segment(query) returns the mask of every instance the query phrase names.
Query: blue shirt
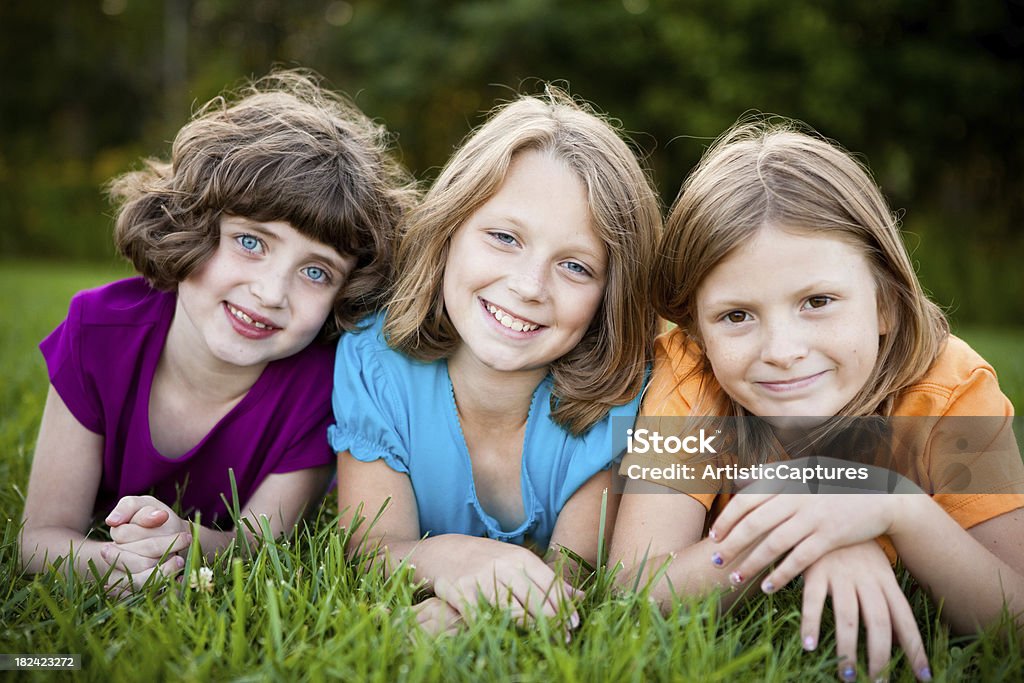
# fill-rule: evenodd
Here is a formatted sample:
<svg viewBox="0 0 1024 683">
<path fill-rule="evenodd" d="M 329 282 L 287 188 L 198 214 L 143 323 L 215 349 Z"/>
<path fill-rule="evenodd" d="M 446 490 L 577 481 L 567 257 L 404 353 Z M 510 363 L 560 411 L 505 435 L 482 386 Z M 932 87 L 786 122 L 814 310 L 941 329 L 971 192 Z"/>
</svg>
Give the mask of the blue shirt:
<svg viewBox="0 0 1024 683">
<path fill-rule="evenodd" d="M 457 533 L 547 548 L 558 515 L 567 500 L 596 473 L 607 468 L 625 448 L 625 435 L 620 429 L 613 445 L 612 416 L 636 417 L 640 396 L 625 405 L 613 407 L 608 415 L 581 436 L 573 436 L 550 419 L 551 377 L 545 378 L 534 392 L 525 429 L 520 481 L 525 519 L 516 529 L 505 529 L 482 508 L 476 493 L 468 450 L 462 433 L 446 361 L 418 362 L 388 347 L 382 336 L 383 314 L 379 314 L 366 329 L 343 335 L 338 345 L 334 377 L 333 406 L 336 423 L 328 429 L 329 441 L 336 452 L 348 451 L 358 460 L 368 463 L 382 458 L 395 471 L 408 474 L 415 495 L 422 535 Z"/>
</svg>

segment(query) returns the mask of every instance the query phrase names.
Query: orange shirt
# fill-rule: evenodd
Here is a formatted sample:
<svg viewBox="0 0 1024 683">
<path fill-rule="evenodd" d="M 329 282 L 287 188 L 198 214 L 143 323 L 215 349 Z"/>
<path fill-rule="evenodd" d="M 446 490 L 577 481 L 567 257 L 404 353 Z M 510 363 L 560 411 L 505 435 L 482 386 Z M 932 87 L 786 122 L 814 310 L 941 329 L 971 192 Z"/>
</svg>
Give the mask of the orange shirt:
<svg viewBox="0 0 1024 683">
<path fill-rule="evenodd" d="M 894 405 L 893 416 L 933 416 L 940 417 L 975 416 L 1012 417 L 1013 406 L 1000 390 L 993 368 L 961 339 L 950 336 L 941 353 L 923 377 L 898 395 Z M 659 336 L 656 342 L 656 356 L 653 374 L 642 404 L 640 416 L 690 416 L 702 388 L 713 394 L 722 391 L 712 374 L 701 372 L 702 354 L 693 342 L 689 341 L 681 329 L 676 328 Z M 1021 491 L 1024 480 L 1024 466 L 1017 468 L 1018 462 L 1013 462 L 996 485 L 988 487 L 986 493 L 953 494 L 939 493 L 933 497 L 964 529 L 1024 506 L 1024 494 L 994 492 L 1000 490 Z M 729 500 L 729 493 L 691 494 L 706 507 L 712 520 Z M 654 464 L 669 464 L 663 456 L 655 460 Z M 672 481 L 658 481 L 663 485 L 673 487 Z M 628 455 L 622 470 L 633 460 Z M 929 440 L 935 435 L 924 434 Z"/>
</svg>

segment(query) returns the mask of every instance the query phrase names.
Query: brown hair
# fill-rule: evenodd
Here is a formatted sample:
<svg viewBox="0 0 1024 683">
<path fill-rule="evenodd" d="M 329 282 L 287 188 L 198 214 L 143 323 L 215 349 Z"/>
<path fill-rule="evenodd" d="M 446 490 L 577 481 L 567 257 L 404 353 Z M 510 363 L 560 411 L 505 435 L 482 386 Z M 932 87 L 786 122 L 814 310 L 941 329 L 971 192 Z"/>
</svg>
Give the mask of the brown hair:
<svg viewBox="0 0 1024 683">
<path fill-rule="evenodd" d="M 410 177 L 389 154 L 387 133 L 342 96 L 324 89 L 310 71 L 276 71 L 235 92 L 221 95 L 202 106 L 174 139 L 170 163 L 148 159 L 144 169 L 114 178 L 108 191 L 117 208 L 115 243 L 119 252 L 156 288 L 172 290 L 210 257 L 218 246 L 220 216 L 228 214 L 260 221 L 286 221 L 306 236 L 356 258 L 357 264 L 335 301 L 333 318 L 325 323 L 325 334 L 353 328 L 358 320 L 381 305 L 390 275 L 397 222 L 417 197 Z"/>
<path fill-rule="evenodd" d="M 516 154 L 529 150 L 542 151 L 564 161 L 580 178 L 586 189 L 594 230 L 607 249 L 609 258 L 608 277 L 603 300 L 586 335 L 574 349 L 550 365 L 554 380 L 552 414 L 554 421 L 574 434 L 583 433 L 606 415 L 611 406 L 627 403 L 641 391 L 656 332 L 656 317 L 649 301 L 651 266 L 661 225 L 660 207 L 650 181 L 634 154 L 609 122 L 565 93 L 549 85 L 543 96 L 524 96 L 495 110 L 485 124 L 469 136 L 449 161 L 419 207 L 409 214 L 396 252 L 397 276 L 383 331 L 392 347 L 420 360 L 430 361 L 449 356 L 460 340 L 444 308 L 442 285 L 450 240 L 458 228 L 499 189 Z"/>
<path fill-rule="evenodd" d="M 705 277 L 720 261 L 767 224 L 802 232 L 831 234 L 858 248 L 867 258 L 876 281 L 879 311 L 888 331 L 880 339 L 878 360 L 866 384 L 840 412 L 841 416 L 887 415 L 897 393 L 921 377 L 939 354 L 948 334 L 948 324 L 941 310 L 925 296 L 901 237 L 898 223 L 867 169 L 839 146 L 796 122 L 778 118 L 759 117 L 738 122 L 714 143 L 685 182 L 668 218 L 656 266 L 654 301 L 659 313 L 679 325 L 700 345 L 700 333 L 696 315 L 696 294 Z M 719 402 L 707 397 L 700 402 L 700 412 L 719 415 L 744 415 L 743 409 L 722 393 Z M 711 367 L 705 357 L 703 372 L 710 377 Z"/>
</svg>

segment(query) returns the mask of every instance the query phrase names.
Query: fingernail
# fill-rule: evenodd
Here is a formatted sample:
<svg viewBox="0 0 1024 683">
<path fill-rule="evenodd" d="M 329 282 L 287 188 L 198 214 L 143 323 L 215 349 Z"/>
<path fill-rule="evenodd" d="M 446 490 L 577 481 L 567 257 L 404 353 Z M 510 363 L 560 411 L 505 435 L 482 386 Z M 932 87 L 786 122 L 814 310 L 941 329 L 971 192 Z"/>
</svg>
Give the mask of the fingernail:
<svg viewBox="0 0 1024 683">
<path fill-rule="evenodd" d="M 739 572 L 733 571 L 729 576 L 729 581 L 734 585 L 739 585 L 743 583 L 743 576 Z"/>
<path fill-rule="evenodd" d="M 775 589 L 774 584 L 769 580 L 767 579 L 762 582 L 761 587 L 762 591 L 767 594 L 773 593 Z"/>
<path fill-rule="evenodd" d="M 917 678 L 922 681 L 932 681 L 932 675 L 929 667 L 925 666 L 917 672 Z"/>
<path fill-rule="evenodd" d="M 841 674 L 842 679 L 846 681 L 852 681 L 856 680 L 856 671 L 853 665 L 848 664 L 842 669 Z"/>
<path fill-rule="evenodd" d="M 811 651 L 815 650 L 816 646 L 816 640 L 814 636 L 809 635 L 804 637 L 802 642 L 803 648 L 807 651 Z"/>
<path fill-rule="evenodd" d="M 155 518 L 159 516 L 161 514 L 159 510 L 155 510 L 148 514 L 150 518 Z"/>
<path fill-rule="evenodd" d="M 179 556 L 175 556 L 175 559 L 174 557 L 176 567 L 179 569 L 183 568 L 185 565 L 185 560 L 183 557 Z"/>
<path fill-rule="evenodd" d="M 123 520 L 121 513 L 112 513 L 106 517 L 106 521 L 108 525 L 118 524 Z"/>
<path fill-rule="evenodd" d="M 725 563 L 719 552 L 714 552 L 711 557 L 712 563 L 717 566 L 721 566 Z"/>
<path fill-rule="evenodd" d="M 573 612 L 570 618 L 570 623 L 573 629 L 577 628 L 580 624 L 580 618 L 578 612 Z"/>
<path fill-rule="evenodd" d="M 100 554 L 103 559 L 106 560 L 108 559 L 109 545 L 103 545 L 100 550 Z"/>
<path fill-rule="evenodd" d="M 712 541 L 716 541 L 718 540 L 718 536 L 715 530 L 711 529 L 710 531 L 709 529 L 709 537 Z"/>
</svg>

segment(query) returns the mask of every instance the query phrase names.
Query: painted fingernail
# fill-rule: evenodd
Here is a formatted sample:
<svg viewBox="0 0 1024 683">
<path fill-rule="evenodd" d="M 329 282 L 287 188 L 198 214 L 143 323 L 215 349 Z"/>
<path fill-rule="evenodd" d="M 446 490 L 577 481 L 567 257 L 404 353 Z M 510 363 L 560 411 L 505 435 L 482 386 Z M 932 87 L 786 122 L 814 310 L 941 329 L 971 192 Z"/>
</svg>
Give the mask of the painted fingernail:
<svg viewBox="0 0 1024 683">
<path fill-rule="evenodd" d="M 848 664 L 841 670 L 841 678 L 846 681 L 852 681 L 856 680 L 856 671 L 853 665 Z"/>
<path fill-rule="evenodd" d="M 711 560 L 714 565 L 718 566 L 722 566 L 725 562 L 719 552 L 714 552 L 711 556 Z"/>
<path fill-rule="evenodd" d="M 807 651 L 811 651 L 815 650 L 817 644 L 814 636 L 809 635 L 804 637 L 802 642 L 803 648 Z"/>
<path fill-rule="evenodd" d="M 917 672 L 917 678 L 922 681 L 932 681 L 932 674 L 929 667 L 925 666 Z"/>
<path fill-rule="evenodd" d="M 774 584 L 769 580 L 767 579 L 762 582 L 761 587 L 762 591 L 767 594 L 773 593 L 775 589 Z"/>
<path fill-rule="evenodd" d="M 710 531 L 709 529 L 709 537 L 712 541 L 716 541 L 718 540 L 718 536 L 715 530 L 711 529 Z"/>
<path fill-rule="evenodd" d="M 729 576 L 729 581 L 734 585 L 739 585 L 743 583 L 743 576 L 739 572 L 733 571 Z"/>
</svg>

